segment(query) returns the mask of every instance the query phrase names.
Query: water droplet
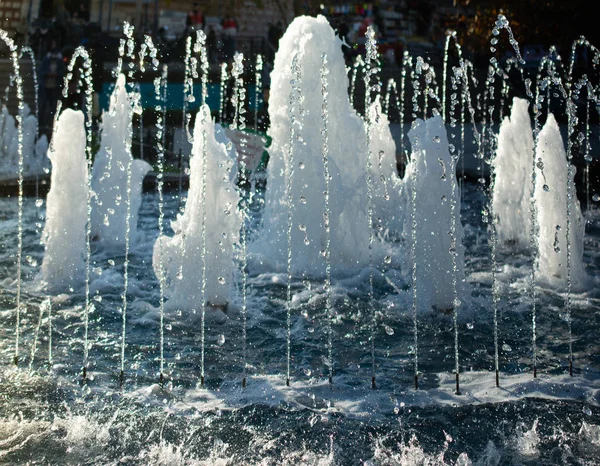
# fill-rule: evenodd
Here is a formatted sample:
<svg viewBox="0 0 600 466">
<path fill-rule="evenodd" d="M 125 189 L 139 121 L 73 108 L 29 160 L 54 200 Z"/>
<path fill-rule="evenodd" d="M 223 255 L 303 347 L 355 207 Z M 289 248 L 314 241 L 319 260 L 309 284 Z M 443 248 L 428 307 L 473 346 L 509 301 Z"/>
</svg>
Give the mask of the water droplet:
<svg viewBox="0 0 600 466">
<path fill-rule="evenodd" d="M 38 208 L 42 206 L 44 201 L 42 200 L 44 199 L 37 199 L 35 202 L 36 207 L 38 207 Z"/>
<path fill-rule="evenodd" d="M 587 405 L 583 407 L 583 411 L 585 415 L 591 416 L 592 414 L 592 412 L 589 406 L 587 406 Z"/>
<path fill-rule="evenodd" d="M 386 255 L 384 259 L 384 263 L 389 264 L 391 263 L 392 259 L 391 255 Z"/>
<path fill-rule="evenodd" d="M 466 324 L 467 328 L 467 329 L 472 330 L 473 330 L 474 326 L 475 325 L 471 322 L 469 322 Z"/>
<path fill-rule="evenodd" d="M 594 194 L 592 197 L 592 199 L 594 202 L 598 202 L 600 200 L 600 196 L 598 194 Z"/>
<path fill-rule="evenodd" d="M 502 345 L 502 350 L 506 352 L 510 352 L 512 351 L 512 347 L 506 343 Z"/>
<path fill-rule="evenodd" d="M 223 334 L 218 335 L 217 344 L 220 346 L 224 345 L 225 341 L 225 335 Z"/>
<path fill-rule="evenodd" d="M 98 295 L 95 295 L 93 299 L 97 302 L 101 302 L 102 300 L 102 296 Z"/>
<path fill-rule="evenodd" d="M 115 261 L 113 259 L 109 259 L 108 262 L 108 263 L 110 266 L 114 266 L 115 265 Z"/>
<path fill-rule="evenodd" d="M 314 333 L 315 329 L 312 327 L 310 327 L 306 330 L 310 333 Z"/>
<path fill-rule="evenodd" d="M 301 161 L 301 162 L 298 163 L 298 167 L 301 169 L 304 169 L 305 167 L 305 163 Z"/>
<path fill-rule="evenodd" d="M 543 185 L 543 189 L 545 192 L 549 192 L 549 186 L 546 184 Z"/>
<path fill-rule="evenodd" d="M 303 371 L 305 375 L 310 377 L 312 374 L 312 373 L 311 369 L 307 368 L 306 367 Z"/>
<path fill-rule="evenodd" d="M 433 137 L 433 142 L 438 143 L 442 142 L 441 141 L 441 140 L 440 136 L 437 136 L 437 135 Z"/>
<path fill-rule="evenodd" d="M 219 276 L 218 279 L 217 278 L 219 284 L 225 284 L 226 282 L 225 278 L 221 276 Z"/>
<path fill-rule="evenodd" d="M 391 327 L 386 325 L 385 324 L 384 329 L 387 335 L 394 335 L 394 329 Z"/>
<path fill-rule="evenodd" d="M 299 200 L 301 204 L 306 204 L 307 202 L 305 196 L 300 196 Z"/>
</svg>

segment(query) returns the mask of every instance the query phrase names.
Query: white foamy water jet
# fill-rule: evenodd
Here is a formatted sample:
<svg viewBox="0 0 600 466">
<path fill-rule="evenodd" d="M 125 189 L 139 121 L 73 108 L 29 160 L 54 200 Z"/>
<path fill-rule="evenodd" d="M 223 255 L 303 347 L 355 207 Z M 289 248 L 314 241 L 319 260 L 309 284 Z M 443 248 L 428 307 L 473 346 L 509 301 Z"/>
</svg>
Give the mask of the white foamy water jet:
<svg viewBox="0 0 600 466">
<path fill-rule="evenodd" d="M 202 105 L 196 117 L 192 153 L 190 161 L 190 186 L 184 211 L 171 225 L 175 235 L 159 237 L 155 244 L 153 254 L 153 265 L 156 275 L 160 276 L 161 259 L 165 273 L 165 295 L 168 299 L 166 306 L 200 310 L 201 305 L 202 253 L 205 248 L 206 272 L 206 301 L 215 305 L 226 305 L 230 300 L 236 267 L 234 249 L 239 240 L 242 217 L 238 207 L 240 196 L 235 185 L 237 171 L 236 156 L 220 125 L 214 125 L 208 105 Z M 203 150 L 206 150 L 206 167 L 203 163 Z M 203 246 L 203 216 L 205 220 L 204 230 L 205 242 Z M 203 133 L 206 137 L 206 149 L 203 142 Z M 202 189 L 203 179 L 207 184 Z"/>
<path fill-rule="evenodd" d="M 331 270 L 333 274 L 353 274 L 369 265 L 369 226 L 367 208 L 367 180 L 365 171 L 367 153 L 365 125 L 351 105 L 347 91 L 348 83 L 341 43 L 324 16 L 310 17 L 302 16 L 294 19 L 281 39 L 271 75 L 269 106 L 271 146 L 269 164 L 267 168 L 267 186 L 262 229 L 254 242 L 247 249 L 254 258 L 255 271 L 259 269 L 282 271 L 286 269 L 288 246 L 287 235 L 289 206 L 287 189 L 291 171 L 293 170 L 291 200 L 292 236 L 292 273 L 310 276 L 325 276 L 325 251 L 327 240 L 324 217 L 325 213 L 325 184 L 321 142 L 323 129 L 321 119 L 322 95 L 314 90 L 320 89 L 321 55 L 326 54 L 328 58 L 330 89 L 327 97 L 329 120 L 328 126 L 330 217 Z M 302 108 L 292 124 L 288 112 L 292 87 L 300 89 L 300 102 L 294 104 Z M 292 61 L 296 54 L 301 77 L 298 81 L 292 68 Z M 383 256 L 379 243 L 375 243 L 373 254 Z M 292 125 L 296 136 L 290 144 Z M 290 168 L 290 160 L 293 153 L 294 166 Z M 379 170 L 375 160 L 373 170 Z M 376 140 L 375 144 L 386 147 Z"/>
<path fill-rule="evenodd" d="M 426 120 L 416 119 L 408 134 L 412 147 L 411 159 L 406 169 L 402 202 L 402 209 L 406 212 L 410 212 L 412 191 L 416 189 L 416 208 L 417 212 L 415 258 L 417 266 L 416 276 L 419 287 L 419 306 L 421 310 L 433 307 L 445 310 L 455 308 L 455 291 L 459 299 L 464 294 L 464 247 L 462 243 L 463 230 L 461 222 L 459 209 L 455 209 L 455 251 L 452 250 L 452 221 L 451 210 L 453 197 L 456 205 L 460 205 L 460 194 L 456 183 L 452 183 L 450 177 L 456 175 L 450 151 L 445 126 L 441 116 L 437 115 Z M 412 229 L 410 216 L 406 215 L 404 231 L 407 236 Z M 454 275 L 457 288 L 454 290 Z"/>
<path fill-rule="evenodd" d="M 554 115 L 550 114 L 539 135 L 536 156 L 536 165 L 539 170 L 535 188 L 535 199 L 539 229 L 538 247 L 539 251 L 539 261 L 537 273 L 539 280 L 555 287 L 563 287 L 567 285 L 567 220 L 566 216 L 567 194 L 567 186 L 571 189 L 570 230 L 569 234 L 570 250 L 570 278 L 574 289 L 580 289 L 586 286 L 587 275 L 584 269 L 583 256 L 585 223 L 575 191 L 575 166 L 571 169 L 572 179 L 567 181 L 567 160 L 564 142 Z"/>
<path fill-rule="evenodd" d="M 409 214 L 399 209 L 400 195 L 402 187 L 402 180 L 398 177 L 396 154 L 396 145 L 392 136 L 388 118 L 382 109 L 380 96 L 377 94 L 370 108 L 370 120 L 371 124 L 369 141 L 372 156 L 371 167 L 373 184 L 372 189 L 372 203 L 374 219 L 374 225 L 385 238 L 389 235 L 398 236 L 402 231 L 404 217 Z"/>
<path fill-rule="evenodd" d="M 531 181 L 532 161 L 534 146 L 533 134 L 528 101 L 522 98 L 514 97 L 510 116 L 505 117 L 500 126 L 498 137 L 497 151 L 492 163 L 495 170 L 495 179 L 492 200 L 494 213 L 497 220 L 496 229 L 499 246 L 514 246 L 518 248 L 528 248 L 530 239 L 531 225 L 530 205 L 531 197 Z"/>
<path fill-rule="evenodd" d="M 86 135 L 84 125 L 84 116 L 82 112 L 66 108 L 58 118 L 53 141 L 47 154 L 52 164 L 50 187 L 46 200 L 46 221 L 42 235 L 45 251 L 40 274 L 40 278 L 45 286 L 51 289 L 65 289 L 82 284 L 85 276 L 86 258 L 86 229 L 88 189 L 88 173 L 86 157 Z"/>
<path fill-rule="evenodd" d="M 23 172 L 24 176 L 40 175 L 45 173 L 51 167 L 48 158 L 46 157 L 48 148 L 48 140 L 45 134 L 37 138 L 37 117 L 31 113 L 28 106 L 25 104 L 22 112 L 23 130 Z M 2 162 L 0 165 L 0 178 L 16 178 L 19 170 L 18 137 L 18 130 L 15 119 L 8 111 L 7 107 L 3 105 L 0 114 L 0 159 Z"/>
<path fill-rule="evenodd" d="M 129 233 L 131 240 L 135 243 L 137 231 L 138 210 L 141 204 L 142 184 L 144 177 L 152 168 L 147 162 L 138 159 L 134 161 L 131 153 L 133 101 L 126 89 L 125 75 L 120 74 L 110 99 L 109 111 L 103 111 L 101 127 L 101 147 L 96 155 L 92 171 L 92 186 L 93 194 L 91 218 L 92 238 L 108 246 L 125 246 L 127 230 L 127 215 L 128 183 L 130 187 L 130 208 Z M 131 162 L 131 177 L 128 182 L 128 167 Z"/>
</svg>

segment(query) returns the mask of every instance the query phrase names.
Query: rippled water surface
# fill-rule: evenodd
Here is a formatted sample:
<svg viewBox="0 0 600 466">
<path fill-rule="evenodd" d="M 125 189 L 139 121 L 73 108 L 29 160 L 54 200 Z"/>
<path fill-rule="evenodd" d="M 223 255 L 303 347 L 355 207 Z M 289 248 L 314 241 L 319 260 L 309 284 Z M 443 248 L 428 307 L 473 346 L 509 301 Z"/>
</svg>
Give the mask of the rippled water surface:
<svg viewBox="0 0 600 466">
<path fill-rule="evenodd" d="M 20 365 L 14 369 L 17 226 L 17 198 L 0 198 L 0 397 L 0 461 L 6 464 L 382 464 L 596 464 L 600 455 L 600 296 L 596 287 L 572 295 L 574 376 L 568 376 L 568 330 L 563 295 L 552 289 L 538 288 L 537 318 L 538 378 L 531 376 L 532 338 L 529 255 L 503 253 L 498 257 L 500 366 L 500 388 L 495 388 L 491 266 L 487 230 L 481 222 L 482 191 L 466 184 L 462 209 L 467 279 L 472 290 L 458 312 L 461 395 L 455 395 L 453 316 L 435 312 L 418 316 L 419 391 L 414 390 L 414 348 L 410 273 L 393 267 L 374 271 L 376 319 L 375 350 L 377 389 L 371 389 L 371 316 L 368 300 L 368 269 L 358 276 L 332 280 L 336 316 L 333 322 L 333 386 L 328 385 L 326 297 L 321 280 L 295 279 L 292 287 L 291 386 L 286 388 L 286 274 L 254 274 L 249 260 L 246 388 L 242 388 L 244 362 L 240 283 L 226 312 L 208 310 L 205 331 L 205 388 L 199 386 L 202 338 L 200 312 L 169 311 L 164 318 L 166 385 L 158 386 L 160 362 L 159 290 L 152 266 L 152 247 L 158 233 L 158 196 L 152 192 L 144 195 L 139 219 L 140 239 L 130 251 L 124 385 L 120 387 L 123 272 L 124 252 L 102 250 L 93 245 L 91 291 L 95 308 L 90 317 L 89 381 L 82 383 L 84 289 L 50 297 L 53 311 L 40 317 L 40 303 L 48 296 L 37 289 L 35 277 L 44 256 L 40 239 L 45 208 L 30 197 L 24 200 L 23 296 L 26 308 L 21 317 Z M 600 215 L 592 209 L 585 213 L 588 219 L 584 258 L 587 272 L 596 280 L 600 263 Z M 181 204 L 176 193 L 165 196 L 165 232 Z M 257 195 L 253 223 L 259 222 L 261 203 Z"/>
</svg>

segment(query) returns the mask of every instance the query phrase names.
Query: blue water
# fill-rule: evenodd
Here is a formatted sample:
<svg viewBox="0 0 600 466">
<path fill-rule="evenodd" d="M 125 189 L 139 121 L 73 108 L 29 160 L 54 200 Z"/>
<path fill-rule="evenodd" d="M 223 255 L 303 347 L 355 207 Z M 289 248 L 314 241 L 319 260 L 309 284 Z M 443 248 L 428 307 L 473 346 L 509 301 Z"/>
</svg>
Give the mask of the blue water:
<svg viewBox="0 0 600 466">
<path fill-rule="evenodd" d="M 412 294 L 405 270 L 388 270 L 374 274 L 377 327 L 375 332 L 376 390 L 371 390 L 370 315 L 368 299 L 368 270 L 357 277 L 333 280 L 335 311 L 333 346 L 334 376 L 331 388 L 327 381 L 327 337 L 322 282 L 297 279 L 293 281 L 291 387 L 285 387 L 286 349 L 286 277 L 280 274 L 253 275 L 250 262 L 248 288 L 247 388 L 240 387 L 244 370 L 240 289 L 225 315 L 212 311 L 207 314 L 205 355 L 206 385 L 200 389 L 201 350 L 200 314 L 173 311 L 166 316 L 165 341 L 166 385 L 158 386 L 159 358 L 158 283 L 151 267 L 152 245 L 158 234 L 158 195 L 145 193 L 138 222 L 143 239 L 130 250 L 125 377 L 123 388 L 119 385 L 124 252 L 103 250 L 92 245 L 94 313 L 90 317 L 90 379 L 84 384 L 80 378 L 83 359 L 83 288 L 52 297 L 52 367 L 48 367 L 49 321 L 43 316 L 33 361 L 30 356 L 39 320 L 39 303 L 47 296 L 35 289 L 35 276 L 44 257 L 39 241 L 45 209 L 27 197 L 24 208 L 23 297 L 28 309 L 22 314 L 20 365 L 14 369 L 17 198 L 0 198 L 0 397 L 0 461 L 4 464 L 386 464 L 598 464 L 600 453 L 600 293 L 594 288 L 572 296 L 574 377 L 568 377 L 568 330 L 564 308 L 565 296 L 552 289 L 538 288 L 538 379 L 531 375 L 531 307 L 528 284 L 530 256 L 504 253 L 498 259 L 501 295 L 499 319 L 501 388 L 494 387 L 494 355 L 488 234 L 480 214 L 484 196 L 478 186 L 465 184 L 462 209 L 467 279 L 473 292 L 459 309 L 459 356 L 461 372 L 461 395 L 454 395 L 454 330 L 451 316 L 433 312 L 418 316 L 420 388 L 414 391 Z M 600 214 L 589 210 L 584 262 L 591 277 L 599 277 Z M 166 194 L 165 233 L 181 204 L 176 194 Z M 260 199 L 257 195 L 252 221 L 255 225 L 260 217 Z M 391 288 L 384 276 L 397 285 Z"/>
</svg>

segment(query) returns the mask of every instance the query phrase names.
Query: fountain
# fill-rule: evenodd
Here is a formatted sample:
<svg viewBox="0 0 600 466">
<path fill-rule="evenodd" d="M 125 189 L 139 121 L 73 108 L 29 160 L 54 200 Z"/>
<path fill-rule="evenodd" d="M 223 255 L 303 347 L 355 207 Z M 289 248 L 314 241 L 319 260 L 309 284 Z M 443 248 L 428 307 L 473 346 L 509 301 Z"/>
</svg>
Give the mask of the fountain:
<svg viewBox="0 0 600 466">
<path fill-rule="evenodd" d="M 391 77 L 384 89 L 374 29 L 367 30 L 366 55 L 347 69 L 340 40 L 323 16 L 295 18 L 281 39 L 270 79 L 268 164 L 264 174 L 247 158 L 257 126 L 259 91 L 263 61 L 236 53 L 232 64 L 218 66 L 218 106 L 210 108 L 206 40 L 201 31 L 187 41 L 182 119 L 175 124 L 191 139 L 190 168 L 180 167 L 179 180 L 189 176 L 189 189 L 164 189 L 168 159 L 165 146 L 168 69 L 160 66 L 150 37 L 136 45 L 132 26 L 125 25 L 109 108 L 102 113 L 98 150 L 92 155 L 90 113 L 59 107 L 48 152 L 51 187 L 44 201 L 22 195 L 0 198 L 0 324 L 4 337 L 0 346 L 0 457 L 13 465 L 33 460 L 73 464 L 536 464 L 593 463 L 600 453 L 600 400 L 598 267 L 600 220 L 591 164 L 595 158 L 590 104 L 596 104 L 593 77 L 559 76 L 555 57 L 542 62 L 536 82 L 524 77 L 519 89 L 513 89 L 507 73 L 524 65 L 507 19 L 500 15 L 492 31 L 494 51 L 504 31 L 517 58 L 504 64 L 491 57 L 482 91 L 452 32 L 448 34 L 443 74 L 421 57 L 405 55 L 398 85 Z M 148 130 L 149 112 L 154 118 L 156 161 L 135 159 L 132 143 L 136 122 Z M 18 142 L 13 177 L 23 181 L 25 112 L 15 118 Z M 155 100 L 145 104 L 134 86 L 149 57 Z M 89 56 L 79 48 L 68 68 L 89 70 Z M 586 161 L 585 205 L 580 203 L 579 156 Z M 192 112 L 194 80 L 203 80 L 199 107 Z M 586 47 L 598 60 L 600 52 L 583 39 L 573 47 Z M 563 115 L 553 115 L 559 95 L 565 102 Z M 580 115 L 582 89 L 587 91 L 587 113 Z M 143 180 L 154 176 L 156 189 L 143 189 Z M 231 102 L 226 102 L 225 85 L 231 76 Z M 15 57 L 17 47 L 0 31 Z M 454 41 L 456 63 L 447 53 Z"/>
</svg>

